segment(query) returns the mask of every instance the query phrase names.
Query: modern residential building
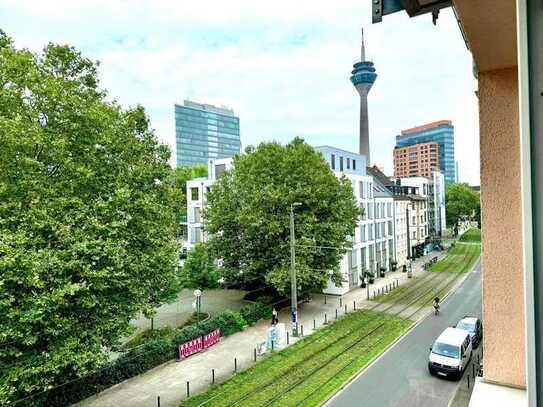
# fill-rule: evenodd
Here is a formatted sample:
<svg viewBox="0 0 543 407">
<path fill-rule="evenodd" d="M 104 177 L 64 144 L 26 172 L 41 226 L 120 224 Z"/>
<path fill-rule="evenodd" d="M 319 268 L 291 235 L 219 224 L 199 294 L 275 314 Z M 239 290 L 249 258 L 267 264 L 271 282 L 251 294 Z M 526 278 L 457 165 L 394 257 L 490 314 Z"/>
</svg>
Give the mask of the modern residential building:
<svg viewBox="0 0 543 407">
<path fill-rule="evenodd" d="M 240 152 L 241 148 L 240 137 L 240 127 L 239 118 L 235 116 L 232 109 L 205 104 L 196 103 L 185 99 L 183 106 L 175 104 L 176 148 L 176 160 L 177 166 L 188 166 L 196 164 L 207 164 L 209 159 L 216 159 L 232 157 Z"/>
<path fill-rule="evenodd" d="M 340 270 L 343 277 L 343 283 L 339 288 L 330 282 L 323 292 L 330 294 L 341 295 L 360 285 L 366 273 L 371 273 L 378 278 L 380 269 L 390 270 L 394 249 L 393 244 L 394 240 L 392 195 L 386 188 L 367 173 L 366 158 L 362 155 L 328 146 L 322 146 L 314 148 L 320 152 L 338 178 L 345 176 L 351 181 L 354 194 L 359 205 L 364 211 L 353 233 L 352 238 L 353 247 L 344 257 L 340 265 Z"/>
<path fill-rule="evenodd" d="M 395 151 L 400 149 L 402 161 L 397 162 L 408 165 L 399 167 L 403 174 L 407 170 L 407 176 L 418 176 L 422 175 L 430 177 L 431 173 L 432 156 L 434 156 L 435 164 L 439 164 L 439 169 L 444 175 L 447 184 L 456 182 L 454 139 L 454 128 L 451 121 L 447 120 L 441 120 L 401 131 L 401 134 L 396 136 L 396 144 Z M 431 144 L 425 144 L 434 142 L 438 144 L 437 151 L 438 159 L 435 158 L 434 149 Z M 420 171 L 428 173 L 426 174 L 412 174 L 410 170 L 415 170 Z M 420 144 L 425 143 L 423 146 L 405 150 L 405 147 L 412 147 Z"/>
<path fill-rule="evenodd" d="M 360 123 L 359 146 L 359 153 L 366 157 L 366 161 L 370 164 L 369 128 L 368 111 L 368 102 L 367 100 L 369 92 L 373 85 L 377 77 L 373 62 L 369 61 L 366 61 L 364 39 L 363 30 L 362 28 L 361 49 L 361 60 L 353 65 L 353 69 L 350 76 L 351 81 L 360 95 Z"/>
<path fill-rule="evenodd" d="M 234 161 L 230 158 L 224 158 L 226 159 L 208 160 L 208 177 L 204 178 L 198 178 L 187 181 L 187 191 L 186 195 L 187 203 L 187 220 L 186 224 L 187 232 L 187 242 L 183 245 L 189 250 L 198 243 L 207 240 L 203 229 L 203 225 L 201 213 L 206 201 L 205 195 L 215 180 L 232 167 Z"/>
<path fill-rule="evenodd" d="M 419 176 L 430 177 L 433 171 L 439 171 L 440 167 L 439 154 L 439 144 L 434 141 L 430 142 L 425 142 L 406 147 L 396 147 L 394 150 L 394 176 L 399 178 L 406 177 Z"/>
<path fill-rule="evenodd" d="M 482 275 L 482 307 L 484 326 L 483 349 L 483 377 L 475 382 L 469 407 L 491 406 L 496 407 L 534 407 L 543 405 L 543 325 L 540 320 L 543 313 L 542 254 L 543 250 L 543 137 L 543 99 L 540 94 L 543 81 L 543 8 L 540 0 L 448 0 L 399 2 L 395 0 L 371 0 L 374 22 L 379 22 L 384 14 L 405 9 L 410 16 L 432 13 L 435 19 L 439 8 L 452 6 L 460 28 L 458 35 L 462 35 L 473 57 L 473 72 L 466 70 L 465 75 L 470 76 L 474 73 L 478 81 L 478 90 L 481 171 Z M 415 44 L 428 38 L 409 38 Z"/>
</svg>

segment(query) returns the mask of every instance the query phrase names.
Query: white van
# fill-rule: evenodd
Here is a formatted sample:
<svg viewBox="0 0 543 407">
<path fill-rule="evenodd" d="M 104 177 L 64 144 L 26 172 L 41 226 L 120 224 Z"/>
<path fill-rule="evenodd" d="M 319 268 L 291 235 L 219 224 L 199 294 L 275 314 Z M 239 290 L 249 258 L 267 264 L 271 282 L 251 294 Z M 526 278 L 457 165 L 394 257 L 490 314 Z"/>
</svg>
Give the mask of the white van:
<svg viewBox="0 0 543 407">
<path fill-rule="evenodd" d="M 446 377 L 452 377 L 460 379 L 470 360 L 472 355 L 472 345 L 470 336 L 468 332 L 462 329 L 452 328 L 446 328 L 436 340 L 430 350 L 428 368 L 430 373 Z"/>
</svg>

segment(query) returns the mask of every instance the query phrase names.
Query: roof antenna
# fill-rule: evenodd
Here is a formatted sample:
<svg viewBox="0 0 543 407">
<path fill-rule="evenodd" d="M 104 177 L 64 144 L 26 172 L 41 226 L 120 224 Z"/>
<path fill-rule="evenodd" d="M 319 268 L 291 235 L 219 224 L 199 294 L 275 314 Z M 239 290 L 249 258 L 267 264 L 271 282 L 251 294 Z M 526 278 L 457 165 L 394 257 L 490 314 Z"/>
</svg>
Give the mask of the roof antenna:
<svg viewBox="0 0 543 407">
<path fill-rule="evenodd" d="M 363 28 L 361 28 L 361 61 L 365 61 L 365 52 L 364 39 L 364 35 Z"/>
</svg>

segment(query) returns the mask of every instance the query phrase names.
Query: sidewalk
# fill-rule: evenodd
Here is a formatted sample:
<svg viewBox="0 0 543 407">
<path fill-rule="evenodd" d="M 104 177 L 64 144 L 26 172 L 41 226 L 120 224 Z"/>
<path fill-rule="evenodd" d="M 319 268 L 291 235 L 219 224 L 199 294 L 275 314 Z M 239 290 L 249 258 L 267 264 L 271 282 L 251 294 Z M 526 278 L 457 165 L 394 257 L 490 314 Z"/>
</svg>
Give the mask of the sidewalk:
<svg viewBox="0 0 543 407">
<path fill-rule="evenodd" d="M 216 382 L 224 381 L 234 373 L 234 358 L 236 358 L 238 372 L 253 365 L 254 349 L 257 343 L 265 341 L 267 330 L 270 325 L 270 321 L 261 321 L 254 326 L 223 339 L 217 344 L 205 351 L 180 362 L 172 361 L 157 367 L 143 374 L 118 384 L 79 403 L 78 406 L 115 407 L 123 406 L 138 407 L 157 406 L 157 395 L 161 400 L 161 406 L 176 406 L 186 396 L 187 382 L 190 382 L 190 393 L 194 394 L 205 391 L 211 383 L 212 369 L 215 369 Z M 311 302 L 299 305 L 299 323 L 305 337 L 313 332 L 313 322 L 317 330 L 323 325 L 325 312 L 329 321 L 334 321 L 337 309 L 338 317 L 344 314 L 346 304 L 348 312 L 352 312 L 355 300 L 357 309 L 368 305 L 366 288 L 358 288 L 340 297 L 321 294 L 314 295 Z M 397 280 L 401 285 L 408 280 L 407 273 L 397 272 L 388 272 L 384 278 L 379 278 L 369 287 L 370 298 L 373 298 L 373 292 L 383 288 Z M 437 256 L 441 258 L 446 252 L 431 252 L 427 256 L 417 259 L 412 266 L 414 276 L 424 273 L 422 265 L 431 258 Z M 279 314 L 279 320 L 290 329 L 290 310 L 284 309 Z M 290 344 L 294 343 L 296 339 L 291 337 Z"/>
</svg>

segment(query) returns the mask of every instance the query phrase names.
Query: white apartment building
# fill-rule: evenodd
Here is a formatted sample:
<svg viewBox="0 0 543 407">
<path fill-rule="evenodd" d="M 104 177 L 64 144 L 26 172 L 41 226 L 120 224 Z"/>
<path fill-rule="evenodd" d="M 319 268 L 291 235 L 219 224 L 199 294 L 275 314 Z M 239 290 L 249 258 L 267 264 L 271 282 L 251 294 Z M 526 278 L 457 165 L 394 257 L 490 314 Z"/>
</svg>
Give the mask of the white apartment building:
<svg viewBox="0 0 543 407">
<path fill-rule="evenodd" d="M 201 213 L 203 207 L 206 201 L 205 196 L 210 187 L 220 175 L 231 168 L 233 164 L 232 158 L 223 158 L 225 159 L 208 160 L 208 178 L 198 178 L 187 181 L 187 189 L 186 193 L 187 205 L 187 241 L 183 244 L 189 251 L 196 244 L 206 240 Z"/>
<path fill-rule="evenodd" d="M 353 246 L 340 262 L 340 267 L 343 283 L 338 287 L 330 281 L 324 292 L 330 294 L 341 295 L 355 288 L 359 287 L 366 273 L 373 273 L 377 278 L 381 267 L 390 270 L 390 260 L 394 253 L 393 240 L 393 215 L 392 196 L 386 188 L 380 184 L 376 184 L 372 176 L 367 174 L 366 163 L 366 157 L 358 154 L 328 146 L 315 147 L 320 152 L 338 178 L 345 175 L 351 182 L 358 205 L 364 209 L 364 213 L 359 220 L 351 238 Z"/>
</svg>

